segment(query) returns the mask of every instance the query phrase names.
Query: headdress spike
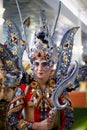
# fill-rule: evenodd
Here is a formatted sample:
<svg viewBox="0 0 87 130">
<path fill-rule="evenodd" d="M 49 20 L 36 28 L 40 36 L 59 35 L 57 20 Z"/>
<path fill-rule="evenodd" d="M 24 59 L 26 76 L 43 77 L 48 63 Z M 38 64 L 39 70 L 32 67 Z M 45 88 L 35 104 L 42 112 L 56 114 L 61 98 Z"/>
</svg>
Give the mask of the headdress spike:
<svg viewBox="0 0 87 130">
<path fill-rule="evenodd" d="M 40 20 L 40 30 L 41 32 L 45 32 L 45 33 L 48 37 L 49 33 L 49 28 L 47 18 L 46 20 L 45 10 L 42 10 L 41 8 L 40 14 L 40 18 L 39 16 Z"/>
<path fill-rule="evenodd" d="M 23 32 L 22 32 L 26 41 L 26 51 L 29 58 L 29 46 L 26 34 L 25 27 L 24 29 L 25 20 L 23 23 L 23 21 L 20 9 L 19 5 L 18 0 L 16 0 L 16 3 L 19 15 L 21 23 L 21 25 Z M 26 18 L 26 19 L 29 25 L 30 21 L 30 17 Z"/>
<path fill-rule="evenodd" d="M 59 1 L 59 6 L 57 14 L 55 17 L 55 18 L 51 32 L 51 38 L 52 38 L 55 32 L 56 27 L 58 19 L 60 14 L 61 6 L 61 1 Z"/>
</svg>

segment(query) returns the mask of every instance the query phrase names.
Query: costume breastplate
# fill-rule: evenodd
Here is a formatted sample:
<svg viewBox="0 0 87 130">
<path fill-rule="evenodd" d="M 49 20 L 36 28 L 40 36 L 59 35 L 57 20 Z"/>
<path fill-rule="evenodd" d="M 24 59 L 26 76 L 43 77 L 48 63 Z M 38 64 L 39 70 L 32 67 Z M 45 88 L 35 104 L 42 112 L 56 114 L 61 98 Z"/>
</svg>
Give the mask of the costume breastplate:
<svg viewBox="0 0 87 130">
<path fill-rule="evenodd" d="M 52 103 L 51 99 L 53 88 L 55 85 L 55 81 L 52 79 L 50 79 L 47 84 L 45 89 L 43 92 L 37 81 L 33 80 L 30 85 L 30 91 L 26 94 L 29 95 L 30 93 L 30 98 L 27 103 L 27 104 L 29 107 L 33 107 L 35 109 L 39 109 L 40 111 L 40 120 L 42 120 L 46 118 L 47 118 L 48 115 L 47 114 L 49 110 L 53 107 L 53 103 Z"/>
</svg>

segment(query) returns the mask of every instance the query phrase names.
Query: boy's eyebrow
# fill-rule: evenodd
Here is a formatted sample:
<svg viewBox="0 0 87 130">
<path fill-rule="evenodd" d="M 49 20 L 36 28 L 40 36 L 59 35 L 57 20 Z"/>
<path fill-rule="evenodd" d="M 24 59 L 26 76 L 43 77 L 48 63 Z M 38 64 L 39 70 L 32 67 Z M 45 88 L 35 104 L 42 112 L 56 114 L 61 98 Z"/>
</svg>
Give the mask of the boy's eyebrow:
<svg viewBox="0 0 87 130">
<path fill-rule="evenodd" d="M 44 63 L 48 63 L 46 61 L 38 62 L 40 61 L 35 61 L 35 63 L 42 63 L 40 64 Z"/>
<path fill-rule="evenodd" d="M 38 61 L 39 62 L 48 62 L 45 60 L 35 60 L 34 62 Z"/>
</svg>

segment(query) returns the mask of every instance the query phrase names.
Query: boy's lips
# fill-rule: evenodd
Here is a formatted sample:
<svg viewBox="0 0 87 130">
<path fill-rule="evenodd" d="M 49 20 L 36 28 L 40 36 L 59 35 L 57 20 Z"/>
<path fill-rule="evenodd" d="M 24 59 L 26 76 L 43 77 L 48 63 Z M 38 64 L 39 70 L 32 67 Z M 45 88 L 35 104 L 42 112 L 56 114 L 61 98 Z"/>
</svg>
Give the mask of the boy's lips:
<svg viewBox="0 0 87 130">
<path fill-rule="evenodd" d="M 44 73 L 42 72 L 38 72 L 38 74 L 42 75 Z"/>
</svg>

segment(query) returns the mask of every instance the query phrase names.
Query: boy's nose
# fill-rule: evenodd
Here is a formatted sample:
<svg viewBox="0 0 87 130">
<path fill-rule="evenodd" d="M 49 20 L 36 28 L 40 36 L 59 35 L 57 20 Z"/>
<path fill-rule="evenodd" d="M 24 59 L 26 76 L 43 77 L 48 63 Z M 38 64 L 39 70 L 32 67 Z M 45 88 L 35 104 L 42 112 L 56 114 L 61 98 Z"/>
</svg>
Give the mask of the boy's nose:
<svg viewBox="0 0 87 130">
<path fill-rule="evenodd" d="M 39 71 L 40 70 L 43 68 L 42 64 L 39 64 L 38 67 Z"/>
</svg>

